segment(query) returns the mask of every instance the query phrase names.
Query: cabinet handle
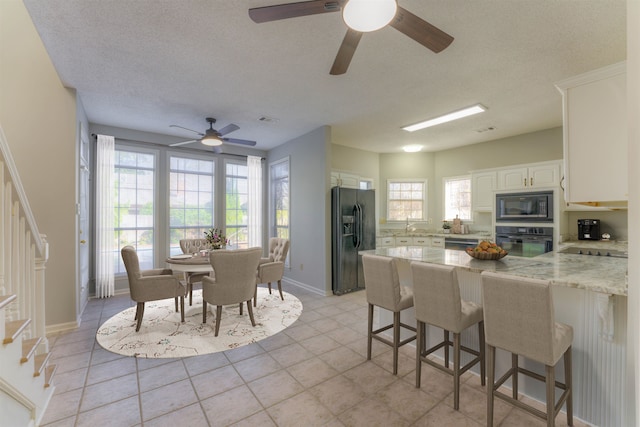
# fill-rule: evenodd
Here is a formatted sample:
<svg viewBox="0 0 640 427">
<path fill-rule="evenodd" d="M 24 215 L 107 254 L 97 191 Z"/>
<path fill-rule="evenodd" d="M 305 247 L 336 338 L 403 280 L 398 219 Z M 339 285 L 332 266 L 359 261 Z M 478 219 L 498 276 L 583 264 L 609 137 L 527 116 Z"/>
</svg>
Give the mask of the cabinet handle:
<svg viewBox="0 0 640 427">
<path fill-rule="evenodd" d="M 530 181 L 530 186 L 533 186 L 533 179 L 531 176 Z"/>
<path fill-rule="evenodd" d="M 527 185 L 527 181 L 525 177 L 524 179 L 524 185 L 526 188 Z"/>
</svg>

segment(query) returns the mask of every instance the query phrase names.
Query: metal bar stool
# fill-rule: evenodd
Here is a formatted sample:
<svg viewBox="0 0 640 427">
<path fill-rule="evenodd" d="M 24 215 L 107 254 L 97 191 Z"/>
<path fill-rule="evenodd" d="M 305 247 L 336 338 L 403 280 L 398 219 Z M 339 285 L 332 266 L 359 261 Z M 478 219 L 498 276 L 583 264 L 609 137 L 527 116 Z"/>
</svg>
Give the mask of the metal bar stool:
<svg viewBox="0 0 640 427">
<path fill-rule="evenodd" d="M 568 425 L 573 425 L 572 401 L 572 379 L 571 346 L 573 338 L 573 330 L 571 326 L 555 322 L 554 308 L 550 282 L 486 272 L 481 273 L 486 340 L 488 347 L 488 377 L 491 388 L 487 393 L 487 426 L 493 426 L 493 408 L 494 396 L 531 413 L 547 421 L 547 426 L 554 426 L 556 416 L 566 402 L 567 420 Z M 518 374 L 523 374 L 546 383 L 546 413 L 539 410 L 518 400 Z M 512 353 L 512 367 L 495 383 L 495 353 L 497 347 Z M 518 366 L 518 355 L 545 365 L 545 377 L 539 374 Z M 561 357 L 564 357 L 565 380 L 564 384 L 555 380 L 554 368 Z M 499 392 L 498 388 L 510 377 L 512 381 L 512 396 Z M 564 390 L 556 403 L 555 396 L 555 387 Z"/>
<path fill-rule="evenodd" d="M 416 328 L 400 322 L 400 312 L 413 306 L 413 294 L 410 288 L 400 285 L 396 264 L 392 258 L 367 254 L 362 257 L 366 294 L 368 305 L 368 336 L 367 359 L 371 361 L 372 338 L 393 347 L 393 374 L 397 375 L 398 361 L 398 348 L 416 339 L 415 335 L 400 341 L 400 326 L 415 333 Z M 393 323 L 373 331 L 373 323 L 374 305 L 393 312 Z M 393 328 L 393 342 L 378 334 L 392 328 Z"/>
<path fill-rule="evenodd" d="M 454 409 L 459 410 L 460 376 L 474 365 L 480 363 L 481 383 L 485 386 L 483 308 L 476 303 L 461 300 L 460 292 L 455 267 L 416 262 L 412 262 L 411 266 L 414 288 L 414 303 L 418 329 L 417 334 L 416 357 L 416 387 L 420 388 L 422 362 L 427 363 L 453 376 L 454 382 Z M 471 326 L 478 324 L 479 347 L 477 351 L 461 345 L 461 332 Z M 426 324 L 444 329 L 444 340 L 431 348 L 427 349 L 425 336 Z M 426 357 L 444 346 L 444 366 Z M 461 350 L 477 356 L 461 368 Z M 449 346 L 453 346 L 453 369 L 449 368 Z M 453 332 L 453 343 L 449 337 L 449 332 Z"/>
</svg>

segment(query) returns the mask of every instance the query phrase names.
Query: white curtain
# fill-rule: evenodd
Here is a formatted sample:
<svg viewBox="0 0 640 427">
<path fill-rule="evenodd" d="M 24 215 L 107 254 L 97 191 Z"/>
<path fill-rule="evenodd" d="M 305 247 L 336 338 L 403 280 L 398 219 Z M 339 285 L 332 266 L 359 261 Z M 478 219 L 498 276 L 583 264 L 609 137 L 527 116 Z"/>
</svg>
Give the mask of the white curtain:
<svg viewBox="0 0 640 427">
<path fill-rule="evenodd" d="M 248 247 L 262 247 L 262 162 L 260 157 L 252 156 L 247 156 L 248 176 L 248 217 L 247 221 L 248 229 Z"/>
<path fill-rule="evenodd" d="M 115 142 L 113 136 L 97 135 L 96 201 L 96 220 L 97 224 L 96 237 L 96 296 L 101 298 L 113 296 L 115 291 L 114 278 L 114 254 L 115 250 L 113 225 L 114 221 L 114 206 L 113 202 L 114 172 Z"/>
</svg>

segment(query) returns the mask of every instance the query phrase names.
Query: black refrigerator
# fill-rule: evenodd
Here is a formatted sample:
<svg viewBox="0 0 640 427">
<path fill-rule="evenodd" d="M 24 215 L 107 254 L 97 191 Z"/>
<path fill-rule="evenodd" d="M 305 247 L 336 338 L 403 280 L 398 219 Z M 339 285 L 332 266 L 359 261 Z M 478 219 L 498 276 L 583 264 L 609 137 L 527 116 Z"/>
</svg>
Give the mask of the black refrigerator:
<svg viewBox="0 0 640 427">
<path fill-rule="evenodd" d="M 360 251 L 364 250 L 375 249 L 376 228 L 375 219 L 375 191 L 337 187 L 333 187 L 331 191 L 332 209 L 332 288 L 334 294 L 339 295 L 349 292 L 364 289 L 365 285 Z"/>
</svg>

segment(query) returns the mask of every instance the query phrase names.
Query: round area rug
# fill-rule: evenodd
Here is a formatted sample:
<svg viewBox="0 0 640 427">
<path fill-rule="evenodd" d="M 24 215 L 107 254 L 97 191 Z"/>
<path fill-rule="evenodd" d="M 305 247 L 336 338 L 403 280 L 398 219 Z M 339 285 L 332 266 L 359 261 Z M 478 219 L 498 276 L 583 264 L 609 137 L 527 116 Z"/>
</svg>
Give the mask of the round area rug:
<svg viewBox="0 0 640 427">
<path fill-rule="evenodd" d="M 243 315 L 239 315 L 239 305 L 223 306 L 219 335 L 215 338 L 215 306 L 207 304 L 208 311 L 206 324 L 202 324 L 202 305 L 201 290 L 193 290 L 193 305 L 189 306 L 187 296 L 185 300 L 185 323 L 180 322 L 180 313 L 176 312 L 174 299 L 170 299 L 146 303 L 140 332 L 135 332 L 135 306 L 127 309 L 110 318 L 98 329 L 96 337 L 98 342 L 104 349 L 122 355 L 146 358 L 174 358 L 194 356 L 228 350 L 259 341 L 281 331 L 295 322 L 302 312 L 302 303 L 294 296 L 283 291 L 284 301 L 280 299 L 277 289 L 273 294 L 269 294 L 267 289 L 258 288 L 258 304 L 253 310 L 256 326 L 252 327 L 247 311 L 246 303 L 243 307 Z"/>
</svg>

